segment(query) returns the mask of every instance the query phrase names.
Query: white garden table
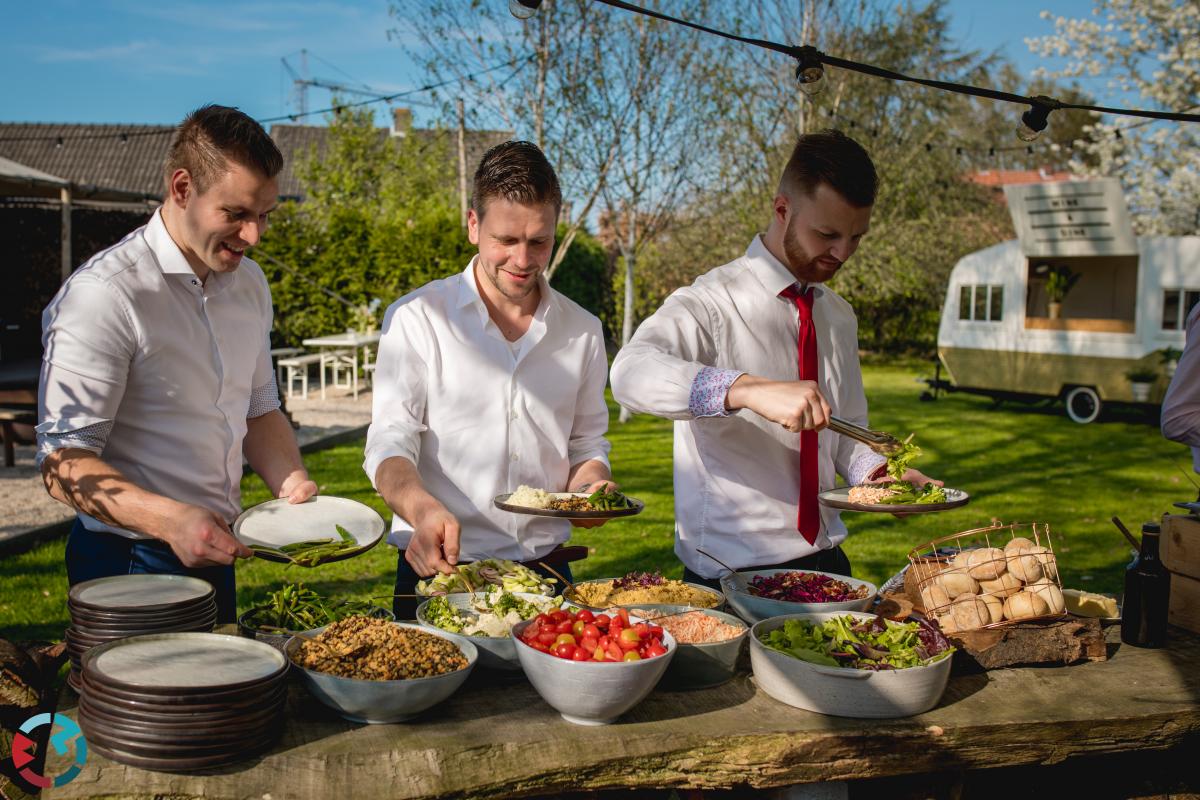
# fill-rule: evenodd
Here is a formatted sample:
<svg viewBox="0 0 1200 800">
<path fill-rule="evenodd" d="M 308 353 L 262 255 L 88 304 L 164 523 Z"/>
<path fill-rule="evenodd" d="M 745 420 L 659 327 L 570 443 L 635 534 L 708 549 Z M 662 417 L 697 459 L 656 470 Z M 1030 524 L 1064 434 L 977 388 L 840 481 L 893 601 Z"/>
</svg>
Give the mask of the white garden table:
<svg viewBox="0 0 1200 800">
<path fill-rule="evenodd" d="M 350 387 L 354 398 L 357 399 L 358 387 L 359 350 L 364 349 L 362 364 L 367 364 L 366 349 L 379 343 L 381 335 L 379 331 L 365 332 L 348 331 L 343 333 L 305 339 L 301 342 L 305 347 L 331 351 L 327 356 L 323 356 L 321 367 L 322 375 L 327 360 L 336 364 L 341 355 L 336 351 L 349 350 L 351 354 L 349 364 L 351 371 Z M 325 388 L 322 380 L 322 398 L 325 398 Z M 335 368 L 335 385 L 337 385 Z"/>
</svg>

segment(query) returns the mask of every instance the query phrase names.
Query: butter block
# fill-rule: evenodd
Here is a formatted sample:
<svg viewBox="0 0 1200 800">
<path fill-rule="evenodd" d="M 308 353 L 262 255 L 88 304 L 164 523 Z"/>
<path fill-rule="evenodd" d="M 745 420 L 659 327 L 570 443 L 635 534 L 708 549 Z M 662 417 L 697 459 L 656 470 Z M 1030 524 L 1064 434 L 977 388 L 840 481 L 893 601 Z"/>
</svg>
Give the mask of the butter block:
<svg viewBox="0 0 1200 800">
<path fill-rule="evenodd" d="M 1074 589 L 1063 589 L 1062 593 L 1067 611 L 1080 616 L 1102 618 L 1112 618 L 1118 616 L 1117 603 L 1113 598 L 1098 594 Z"/>
</svg>

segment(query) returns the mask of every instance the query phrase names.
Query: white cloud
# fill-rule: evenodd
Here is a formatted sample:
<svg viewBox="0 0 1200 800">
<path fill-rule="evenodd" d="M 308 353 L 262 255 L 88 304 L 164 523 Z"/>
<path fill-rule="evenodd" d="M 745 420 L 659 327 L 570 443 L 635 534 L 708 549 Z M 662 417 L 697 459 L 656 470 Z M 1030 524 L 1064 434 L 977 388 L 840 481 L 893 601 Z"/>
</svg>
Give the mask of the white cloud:
<svg viewBox="0 0 1200 800">
<path fill-rule="evenodd" d="M 95 61 L 118 61 L 146 51 L 153 46 L 153 42 L 135 41 L 125 44 L 91 48 L 73 48 L 55 47 L 41 48 L 38 52 L 36 58 L 39 62 L 46 63 L 80 62 Z"/>
</svg>

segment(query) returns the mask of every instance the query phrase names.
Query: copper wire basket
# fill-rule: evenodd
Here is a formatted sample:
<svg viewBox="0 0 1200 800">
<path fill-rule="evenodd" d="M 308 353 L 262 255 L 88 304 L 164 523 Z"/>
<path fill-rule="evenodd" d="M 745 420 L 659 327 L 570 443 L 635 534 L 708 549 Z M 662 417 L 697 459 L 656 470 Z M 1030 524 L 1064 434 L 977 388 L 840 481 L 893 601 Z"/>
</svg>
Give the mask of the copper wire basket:
<svg viewBox="0 0 1200 800">
<path fill-rule="evenodd" d="M 1011 523 L 973 529 L 937 539 L 910 551 L 905 586 L 913 602 L 948 633 L 989 628 L 1002 628 L 1029 621 L 1060 619 L 1066 615 L 1060 577 L 1048 523 Z M 1015 600 L 1018 595 L 1033 595 Z"/>
</svg>

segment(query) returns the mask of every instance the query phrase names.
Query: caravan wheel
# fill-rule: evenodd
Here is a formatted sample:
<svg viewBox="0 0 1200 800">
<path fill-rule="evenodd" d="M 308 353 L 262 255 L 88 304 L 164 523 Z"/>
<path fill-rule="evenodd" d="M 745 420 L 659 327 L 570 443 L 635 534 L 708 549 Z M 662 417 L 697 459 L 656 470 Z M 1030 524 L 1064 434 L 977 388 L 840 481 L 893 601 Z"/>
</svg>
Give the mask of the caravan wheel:
<svg viewBox="0 0 1200 800">
<path fill-rule="evenodd" d="M 1076 423 L 1085 424 L 1092 422 L 1098 417 L 1102 406 L 1100 399 L 1094 388 L 1081 386 L 1070 389 L 1065 398 L 1066 415 Z"/>
</svg>

